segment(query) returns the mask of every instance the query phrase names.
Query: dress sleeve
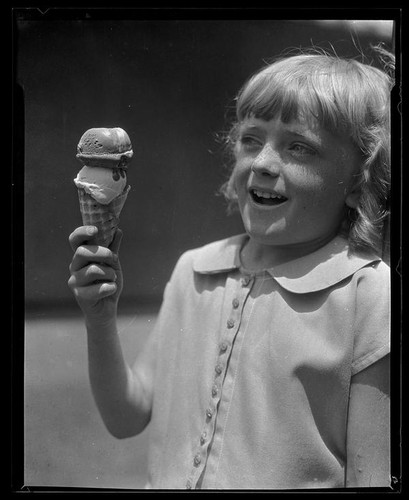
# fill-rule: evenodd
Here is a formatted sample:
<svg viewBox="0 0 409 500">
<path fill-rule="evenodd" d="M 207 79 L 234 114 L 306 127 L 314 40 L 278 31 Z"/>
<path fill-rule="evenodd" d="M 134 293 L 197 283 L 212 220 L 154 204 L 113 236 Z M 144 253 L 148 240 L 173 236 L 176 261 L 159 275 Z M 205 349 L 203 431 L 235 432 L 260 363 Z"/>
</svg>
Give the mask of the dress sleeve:
<svg viewBox="0 0 409 500">
<path fill-rule="evenodd" d="M 352 375 L 358 373 L 377 361 L 390 352 L 390 268 L 382 261 L 363 268 L 357 274 L 357 299 L 356 308 L 355 331 L 354 352 L 352 366 Z"/>
<path fill-rule="evenodd" d="M 153 328 L 146 341 L 144 347 L 140 352 L 135 362 L 136 365 L 142 365 L 154 380 L 159 353 L 165 337 L 173 335 L 177 331 L 178 319 L 183 309 L 183 305 L 185 296 L 184 291 L 188 278 L 191 273 L 192 266 L 190 255 L 191 251 L 187 251 L 180 257 L 164 290 L 162 303 Z"/>
</svg>

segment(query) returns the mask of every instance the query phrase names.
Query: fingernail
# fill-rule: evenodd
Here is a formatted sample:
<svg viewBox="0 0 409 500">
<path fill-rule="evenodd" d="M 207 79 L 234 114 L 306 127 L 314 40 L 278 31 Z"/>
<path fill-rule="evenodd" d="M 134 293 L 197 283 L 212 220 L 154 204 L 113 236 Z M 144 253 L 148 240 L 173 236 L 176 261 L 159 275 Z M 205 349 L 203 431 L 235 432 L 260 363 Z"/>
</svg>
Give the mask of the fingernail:
<svg viewBox="0 0 409 500">
<path fill-rule="evenodd" d="M 92 235 L 95 233 L 96 229 L 94 226 L 88 226 L 86 230 L 87 234 L 91 236 Z"/>
<path fill-rule="evenodd" d="M 118 262 L 118 255 L 114 253 L 113 254 L 113 260 L 114 262 Z"/>
</svg>

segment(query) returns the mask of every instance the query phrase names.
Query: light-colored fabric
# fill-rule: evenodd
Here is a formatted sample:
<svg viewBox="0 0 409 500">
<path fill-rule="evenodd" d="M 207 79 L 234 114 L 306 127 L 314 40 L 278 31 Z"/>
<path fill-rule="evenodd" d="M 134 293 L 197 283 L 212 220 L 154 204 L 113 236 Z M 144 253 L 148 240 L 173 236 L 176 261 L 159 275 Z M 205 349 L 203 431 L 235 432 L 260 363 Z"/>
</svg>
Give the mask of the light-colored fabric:
<svg viewBox="0 0 409 500">
<path fill-rule="evenodd" d="M 269 489 L 334 488 L 345 486 L 346 434 L 351 377 L 389 352 L 389 267 L 376 257 L 349 255 L 346 241 L 339 236 L 315 253 L 261 273 L 249 274 L 240 268 L 239 251 L 247 236 L 239 235 L 186 253 L 180 258 L 165 291 L 164 300 L 154 332 L 142 356 L 155 361 L 155 388 L 150 433 L 149 488 Z"/>
</svg>

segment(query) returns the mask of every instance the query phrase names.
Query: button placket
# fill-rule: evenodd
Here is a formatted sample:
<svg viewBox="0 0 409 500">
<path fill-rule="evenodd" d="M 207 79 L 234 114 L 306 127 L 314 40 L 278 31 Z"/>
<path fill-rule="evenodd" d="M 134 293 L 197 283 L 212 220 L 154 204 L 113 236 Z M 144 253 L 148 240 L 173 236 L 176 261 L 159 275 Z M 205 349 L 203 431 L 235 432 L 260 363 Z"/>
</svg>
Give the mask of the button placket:
<svg viewBox="0 0 409 500">
<path fill-rule="evenodd" d="M 224 375 L 228 368 L 229 353 L 233 348 L 234 339 L 240 327 L 242 310 L 247 297 L 250 292 L 251 286 L 246 289 L 252 280 L 250 276 L 245 276 L 235 283 L 240 286 L 230 301 L 231 307 L 230 312 L 225 324 L 224 336 L 219 344 L 218 356 L 216 362 L 214 370 L 214 382 L 211 388 L 211 398 L 208 406 L 205 411 L 204 426 L 198 441 L 198 447 L 193 457 L 193 465 L 191 473 L 186 484 L 186 489 L 192 489 L 202 473 L 208 458 L 206 454 L 209 445 L 213 438 L 213 436 L 218 408 L 222 393 Z"/>
<path fill-rule="evenodd" d="M 252 279 L 250 276 L 246 275 L 241 278 L 241 283 L 242 287 L 247 287 L 250 283 Z"/>
<path fill-rule="evenodd" d="M 221 363 L 217 363 L 215 367 L 215 371 L 217 376 L 220 376 L 223 372 L 223 365 Z"/>
<path fill-rule="evenodd" d="M 234 328 L 235 324 L 235 322 L 233 318 L 229 318 L 227 321 L 227 328 L 230 329 Z"/>
<path fill-rule="evenodd" d="M 192 489 L 201 475 L 205 466 L 207 457 L 207 449 L 209 445 L 212 434 L 213 436 L 215 419 L 214 417 L 217 411 L 218 397 L 218 393 L 213 399 L 205 411 L 205 423 L 198 442 L 199 446 L 197 447 L 196 452 L 193 457 L 193 468 L 186 484 L 186 489 Z M 213 384 L 212 389 L 212 393 L 215 386 Z"/>
<path fill-rule="evenodd" d="M 230 297 L 225 297 L 228 301 L 224 309 L 225 319 L 223 332 L 219 342 L 217 358 L 215 363 L 214 372 L 214 382 L 211 388 L 211 394 L 213 398 L 213 403 L 209 403 L 209 408 L 214 404 L 215 412 L 211 420 L 212 424 L 212 432 L 206 441 L 206 449 L 212 442 L 212 447 L 210 452 L 206 457 L 206 470 L 209 474 L 207 481 L 212 485 L 212 475 L 217 470 L 218 456 L 221 449 L 220 447 L 223 434 L 228 402 L 230 399 L 230 392 L 232 389 L 232 383 L 231 376 L 229 380 L 230 361 L 236 350 L 240 348 L 240 342 L 236 345 L 236 337 L 242 327 L 242 320 L 244 308 L 251 291 L 254 282 L 254 278 L 249 276 L 239 277 L 235 276 L 235 285 L 230 290 Z M 225 394 L 225 383 L 228 379 L 229 385 Z"/>
<path fill-rule="evenodd" d="M 199 466 L 201 462 L 201 458 L 200 453 L 197 453 L 194 457 L 194 458 L 193 462 L 195 467 L 198 467 Z"/>
<path fill-rule="evenodd" d="M 220 353 L 225 353 L 228 347 L 228 346 L 227 342 L 223 341 L 222 341 L 219 346 L 219 349 Z"/>
<path fill-rule="evenodd" d="M 250 291 L 253 277 L 246 275 L 241 277 L 239 283 L 242 287 L 238 289 L 237 288 L 231 300 L 231 306 L 232 308 L 226 322 L 225 338 L 219 343 L 219 352 L 217 362 L 215 366 L 216 379 L 222 375 L 225 370 L 227 370 L 226 361 L 223 362 L 221 358 L 230 350 L 233 348 L 233 341 L 239 329 L 241 318 L 243 305 Z M 220 392 L 222 383 L 221 382 L 218 392 Z M 215 396 L 213 388 L 212 390 L 212 395 Z M 236 288 L 237 286 L 237 280 L 236 282 Z"/>
<path fill-rule="evenodd" d="M 200 443 L 202 446 L 206 443 L 207 433 L 206 431 L 203 431 L 200 438 Z"/>
</svg>

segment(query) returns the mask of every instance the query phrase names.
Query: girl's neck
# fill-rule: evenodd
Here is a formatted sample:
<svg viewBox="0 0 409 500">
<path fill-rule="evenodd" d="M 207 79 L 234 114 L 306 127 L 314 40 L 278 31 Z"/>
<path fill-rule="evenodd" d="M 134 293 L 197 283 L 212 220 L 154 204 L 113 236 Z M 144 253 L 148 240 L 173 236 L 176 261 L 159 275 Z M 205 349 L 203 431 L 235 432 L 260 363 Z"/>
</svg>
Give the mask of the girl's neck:
<svg viewBox="0 0 409 500">
<path fill-rule="evenodd" d="M 330 236 L 323 238 L 300 244 L 295 244 L 287 246 L 278 246 L 263 244 L 259 243 L 251 238 L 246 241 L 241 250 L 240 257 L 241 263 L 244 268 L 249 271 L 256 272 L 271 268 L 291 261 L 297 259 L 314 252 L 325 245 L 335 237 L 335 234 L 331 234 Z"/>
</svg>

